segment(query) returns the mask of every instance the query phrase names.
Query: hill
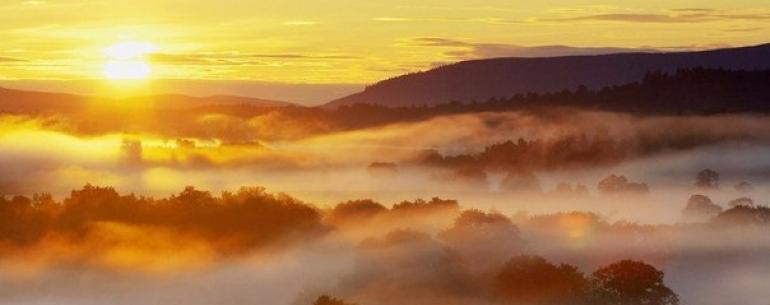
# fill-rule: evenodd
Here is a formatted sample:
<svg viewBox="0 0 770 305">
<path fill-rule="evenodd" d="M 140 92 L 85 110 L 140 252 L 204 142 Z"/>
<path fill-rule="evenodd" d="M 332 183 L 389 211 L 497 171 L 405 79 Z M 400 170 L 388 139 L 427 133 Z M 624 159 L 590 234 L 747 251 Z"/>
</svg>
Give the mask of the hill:
<svg viewBox="0 0 770 305">
<path fill-rule="evenodd" d="M 770 69 L 770 44 L 756 46 L 693 52 L 655 53 L 636 53 L 538 58 L 503 58 L 467 61 L 441 67 L 424 72 L 409 74 L 383 81 L 368 87 L 363 91 L 328 103 L 324 107 L 335 107 L 360 103 L 389 106 L 434 105 L 455 101 L 483 101 L 493 97 L 509 97 L 515 94 L 533 92 L 551 92 L 567 89 L 572 89 L 582 85 L 593 88 L 630 83 L 641 80 L 650 71 L 673 72 L 678 69 L 699 67 L 735 70 L 747 70 Z"/>
</svg>

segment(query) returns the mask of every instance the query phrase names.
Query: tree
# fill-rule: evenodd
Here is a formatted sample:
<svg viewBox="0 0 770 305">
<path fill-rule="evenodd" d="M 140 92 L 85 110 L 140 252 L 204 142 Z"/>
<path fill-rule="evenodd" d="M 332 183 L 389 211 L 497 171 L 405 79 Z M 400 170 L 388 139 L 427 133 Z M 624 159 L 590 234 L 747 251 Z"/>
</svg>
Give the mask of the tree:
<svg viewBox="0 0 770 305">
<path fill-rule="evenodd" d="M 496 212 L 485 213 L 479 210 L 471 209 L 463 212 L 455 221 L 453 226 L 439 233 L 439 237 L 460 254 L 469 259 L 469 264 L 477 264 L 489 266 L 498 266 L 510 258 L 509 253 L 519 250 L 523 244 L 518 227 L 512 223 L 508 217 Z M 476 259 L 483 256 L 483 260 Z"/>
<path fill-rule="evenodd" d="M 624 260 L 601 268 L 595 271 L 590 278 L 591 285 L 590 304 L 597 305 L 675 305 L 679 304 L 678 296 L 669 288 L 663 282 L 664 273 L 654 267 L 643 262 Z"/>
<path fill-rule="evenodd" d="M 362 200 L 353 200 L 340 203 L 327 215 L 327 221 L 333 224 L 342 224 L 348 222 L 360 221 L 367 220 L 380 214 L 388 211 L 388 209 L 381 204 L 370 199 L 364 199 Z"/>
<path fill-rule="evenodd" d="M 742 181 L 737 184 L 733 187 L 738 191 L 743 192 L 750 192 L 754 190 L 754 189 L 753 185 L 749 182 L 745 181 Z"/>
<path fill-rule="evenodd" d="M 613 174 L 608 176 L 603 179 L 598 183 L 597 188 L 601 193 L 612 193 L 622 191 L 624 186 L 629 182 L 625 176 L 618 176 Z"/>
<path fill-rule="evenodd" d="M 538 256 L 518 256 L 511 259 L 502 269 L 497 277 L 496 292 L 504 300 L 511 303 L 536 305 L 541 304 L 579 304 L 583 301 L 588 284 L 584 276 L 576 267 L 564 264 L 557 266 Z"/>
<path fill-rule="evenodd" d="M 641 193 L 639 194 L 649 193 L 649 186 L 645 183 L 639 183 L 631 182 L 624 176 L 618 176 L 613 174 L 606 177 L 599 182 L 596 188 L 603 194 L 623 193 L 627 192 L 632 193 Z"/>
<path fill-rule="evenodd" d="M 734 199 L 728 202 L 728 206 L 731 207 L 742 206 L 753 207 L 754 205 L 754 200 L 748 197 L 739 197 L 741 198 Z"/>
<path fill-rule="evenodd" d="M 397 164 L 389 162 L 374 162 L 369 165 L 367 169 L 370 175 L 377 177 L 389 177 L 394 175 L 398 173 L 398 168 Z"/>
<path fill-rule="evenodd" d="M 763 226 L 770 225 L 770 208 L 762 206 L 757 206 L 737 205 L 727 210 L 712 218 L 710 222 L 721 225 L 733 225 L 742 226 L 759 225 Z"/>
<path fill-rule="evenodd" d="M 586 186 L 581 184 L 576 184 L 573 188 L 572 184 L 561 182 L 555 188 L 552 192 L 552 194 L 562 196 L 570 196 L 581 197 L 586 196 L 589 194 Z"/>
<path fill-rule="evenodd" d="M 695 186 L 702 189 L 716 189 L 719 187 L 719 183 L 720 175 L 716 171 L 709 169 L 704 169 L 697 174 L 695 181 Z"/>
<path fill-rule="evenodd" d="M 723 209 L 718 205 L 714 204 L 712 200 L 708 196 L 697 194 L 690 197 L 685 207 L 682 212 L 682 215 L 685 219 L 695 221 L 700 221 L 708 219 L 720 213 Z"/>
<path fill-rule="evenodd" d="M 343 300 L 328 296 L 329 295 L 321 295 L 314 301 L 312 305 L 354 305 L 356 304 L 348 303 L 344 302 Z"/>
<path fill-rule="evenodd" d="M 528 171 L 519 171 L 513 170 L 508 172 L 508 173 L 501 182 L 500 186 L 501 190 L 507 191 L 520 192 L 540 192 L 542 191 L 539 180 L 532 172 Z"/>
</svg>

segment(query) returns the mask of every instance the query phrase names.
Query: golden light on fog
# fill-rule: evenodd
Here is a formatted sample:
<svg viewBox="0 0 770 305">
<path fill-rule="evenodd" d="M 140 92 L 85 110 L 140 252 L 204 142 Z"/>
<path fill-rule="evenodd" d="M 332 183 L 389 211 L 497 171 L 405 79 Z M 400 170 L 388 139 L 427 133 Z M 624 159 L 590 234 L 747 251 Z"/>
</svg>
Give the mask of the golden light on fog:
<svg viewBox="0 0 770 305">
<path fill-rule="evenodd" d="M 148 78 L 152 71 L 149 63 L 145 60 L 145 56 L 158 50 L 157 46 L 150 43 L 142 42 L 125 42 L 123 43 L 118 43 L 103 49 L 102 53 L 109 60 L 103 64 L 103 73 L 106 78 L 112 80 L 143 80 Z"/>
</svg>

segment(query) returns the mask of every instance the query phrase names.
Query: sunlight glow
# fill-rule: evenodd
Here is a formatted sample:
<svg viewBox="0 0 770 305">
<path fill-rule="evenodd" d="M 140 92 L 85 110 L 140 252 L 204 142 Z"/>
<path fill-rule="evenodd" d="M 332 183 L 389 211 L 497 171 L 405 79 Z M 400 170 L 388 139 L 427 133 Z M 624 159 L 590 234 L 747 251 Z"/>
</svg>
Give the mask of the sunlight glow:
<svg viewBox="0 0 770 305">
<path fill-rule="evenodd" d="M 151 73 L 150 65 L 143 58 L 148 54 L 158 51 L 158 48 L 153 44 L 142 42 L 126 42 L 113 45 L 102 50 L 105 57 L 110 58 L 103 66 L 103 73 L 106 78 L 112 80 L 140 80 L 147 79 Z"/>
<path fill-rule="evenodd" d="M 139 80 L 148 78 L 151 72 L 151 69 L 147 63 L 140 61 L 109 61 L 103 65 L 104 76 L 111 80 Z"/>
<path fill-rule="evenodd" d="M 158 51 L 158 47 L 150 43 L 142 42 L 127 42 L 123 43 L 118 43 L 103 49 L 102 51 L 105 56 L 116 60 L 120 60 L 139 59 L 143 57 L 148 54 Z"/>
</svg>

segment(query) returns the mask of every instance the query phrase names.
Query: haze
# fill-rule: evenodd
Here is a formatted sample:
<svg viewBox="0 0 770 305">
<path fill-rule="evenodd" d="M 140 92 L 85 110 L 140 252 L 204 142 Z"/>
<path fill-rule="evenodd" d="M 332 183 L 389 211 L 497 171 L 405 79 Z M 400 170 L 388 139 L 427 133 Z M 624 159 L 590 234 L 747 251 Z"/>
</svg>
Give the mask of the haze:
<svg viewBox="0 0 770 305">
<path fill-rule="evenodd" d="M 768 305 L 770 289 L 770 4 L 750 0 L 666 1 L 420 1 L 184 1 L 16 0 L 0 2 L 0 215 L 0 305 L 230 305 Z"/>
</svg>

